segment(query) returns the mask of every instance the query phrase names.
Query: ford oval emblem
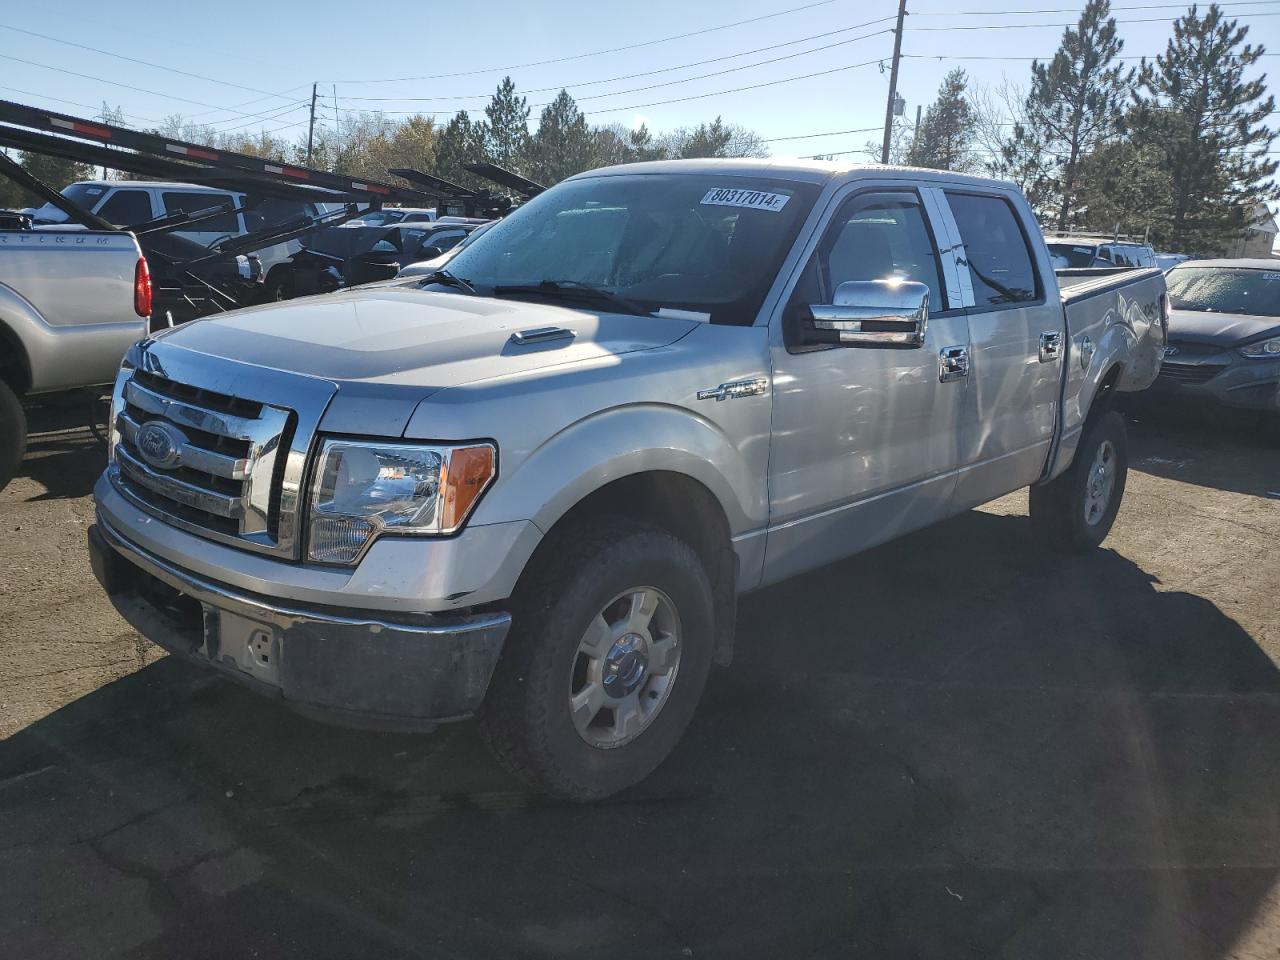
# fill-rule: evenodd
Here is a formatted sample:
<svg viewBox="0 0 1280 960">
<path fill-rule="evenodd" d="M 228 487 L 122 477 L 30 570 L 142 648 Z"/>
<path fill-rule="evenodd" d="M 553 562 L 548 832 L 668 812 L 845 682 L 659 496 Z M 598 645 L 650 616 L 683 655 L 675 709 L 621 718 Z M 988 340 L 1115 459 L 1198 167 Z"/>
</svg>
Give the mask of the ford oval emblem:
<svg viewBox="0 0 1280 960">
<path fill-rule="evenodd" d="M 181 464 L 183 446 L 187 443 L 187 439 L 181 431 L 164 421 L 154 420 L 143 424 L 138 430 L 135 436 L 135 445 L 143 460 L 151 466 L 160 469 L 173 469 Z"/>
</svg>

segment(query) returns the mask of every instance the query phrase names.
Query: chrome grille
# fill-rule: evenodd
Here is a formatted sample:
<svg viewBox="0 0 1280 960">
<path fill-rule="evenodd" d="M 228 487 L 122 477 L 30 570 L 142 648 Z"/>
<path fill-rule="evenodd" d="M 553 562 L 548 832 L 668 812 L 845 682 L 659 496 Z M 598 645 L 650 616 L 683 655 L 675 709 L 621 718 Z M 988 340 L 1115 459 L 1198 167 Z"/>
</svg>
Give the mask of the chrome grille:
<svg viewBox="0 0 1280 960">
<path fill-rule="evenodd" d="M 115 479 L 118 487 L 134 501 L 183 527 L 220 539 L 236 540 L 260 548 L 275 549 L 281 520 L 280 485 L 297 418 L 289 410 L 195 387 L 139 370 L 124 384 L 115 424 Z M 148 447 L 147 440 L 155 442 L 159 433 L 163 456 Z"/>
</svg>

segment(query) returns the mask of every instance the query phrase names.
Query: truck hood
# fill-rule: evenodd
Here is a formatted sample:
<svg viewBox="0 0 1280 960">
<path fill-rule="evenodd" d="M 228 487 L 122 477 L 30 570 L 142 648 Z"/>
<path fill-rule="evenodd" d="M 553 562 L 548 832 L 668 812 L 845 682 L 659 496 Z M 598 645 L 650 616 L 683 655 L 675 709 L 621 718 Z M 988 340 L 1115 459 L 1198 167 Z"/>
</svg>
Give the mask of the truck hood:
<svg viewBox="0 0 1280 960">
<path fill-rule="evenodd" d="M 1202 344 L 1227 348 L 1271 335 L 1280 337 L 1280 319 L 1272 316 L 1263 316 L 1174 309 L 1170 314 L 1168 329 L 1170 341 Z"/>
<path fill-rule="evenodd" d="M 391 393 L 411 392 L 421 399 L 448 387 L 663 346 L 687 334 L 698 322 L 682 319 L 602 313 L 525 301 L 421 291 L 411 287 L 386 287 L 299 299 L 193 322 L 162 336 L 165 342 L 186 350 L 334 382 L 342 389 L 342 384 L 380 384 Z M 511 337 L 516 332 L 556 326 L 573 332 L 573 336 L 520 346 Z M 374 392 L 366 387 L 356 391 L 367 396 Z"/>
</svg>

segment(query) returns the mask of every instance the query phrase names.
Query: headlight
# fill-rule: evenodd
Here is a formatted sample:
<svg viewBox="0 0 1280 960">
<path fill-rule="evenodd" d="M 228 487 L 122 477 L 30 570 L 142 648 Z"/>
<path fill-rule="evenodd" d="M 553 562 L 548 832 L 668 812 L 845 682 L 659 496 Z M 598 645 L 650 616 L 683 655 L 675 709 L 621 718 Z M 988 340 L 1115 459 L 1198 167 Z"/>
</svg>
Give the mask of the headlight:
<svg viewBox="0 0 1280 960">
<path fill-rule="evenodd" d="M 1280 358 L 1280 337 L 1249 344 L 1240 348 L 1240 353 L 1244 356 L 1250 358 Z"/>
<path fill-rule="evenodd" d="M 364 442 L 330 439 L 322 447 L 312 489 L 308 554 L 311 560 L 329 563 L 352 563 L 370 541 L 383 534 L 439 536 L 454 533 L 460 528 L 496 473 L 496 451 L 493 445 L 443 446 Z"/>
</svg>

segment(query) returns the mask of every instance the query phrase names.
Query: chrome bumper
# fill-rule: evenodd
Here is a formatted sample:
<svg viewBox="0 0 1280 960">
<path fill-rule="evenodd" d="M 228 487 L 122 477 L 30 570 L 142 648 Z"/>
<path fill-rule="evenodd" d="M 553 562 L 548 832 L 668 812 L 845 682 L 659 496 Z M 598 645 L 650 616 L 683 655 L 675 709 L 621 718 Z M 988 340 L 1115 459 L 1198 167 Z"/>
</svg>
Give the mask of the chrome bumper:
<svg viewBox="0 0 1280 960">
<path fill-rule="evenodd" d="M 320 718 L 358 725 L 417 730 L 474 713 L 481 703 L 512 618 L 504 613 L 448 615 L 379 613 L 377 619 L 343 608 L 284 606 L 270 598 L 238 591 L 180 569 L 126 539 L 100 515 L 88 535 L 93 572 L 122 616 L 144 636 L 174 654 L 216 670 Z"/>
</svg>

